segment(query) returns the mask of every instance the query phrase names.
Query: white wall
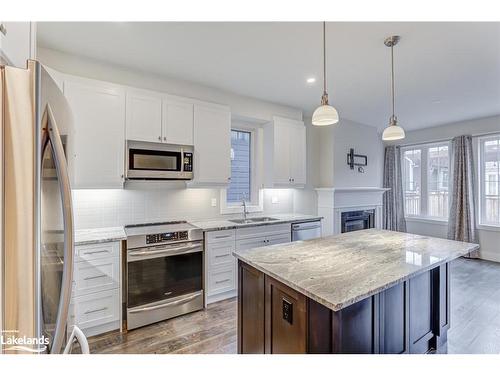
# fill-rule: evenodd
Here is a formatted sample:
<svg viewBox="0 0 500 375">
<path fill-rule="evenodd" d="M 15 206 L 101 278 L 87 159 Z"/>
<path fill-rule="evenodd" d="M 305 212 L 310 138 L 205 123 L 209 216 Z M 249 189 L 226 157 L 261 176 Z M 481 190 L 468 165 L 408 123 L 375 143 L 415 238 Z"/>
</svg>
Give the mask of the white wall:
<svg viewBox="0 0 500 375">
<path fill-rule="evenodd" d="M 412 131 L 407 131 L 405 139 L 397 144 L 406 145 L 447 140 L 460 135 L 471 135 L 475 136 L 493 133 L 500 133 L 500 115 L 491 117 L 470 120 Z M 478 229 L 479 241 L 481 246 L 480 253 L 481 258 L 496 261 L 500 261 L 500 227 L 498 231 L 482 229 Z M 407 228 L 408 232 L 439 237 L 446 238 L 447 234 L 447 223 L 428 222 L 410 219 L 407 222 Z M 477 200 L 478 195 L 477 164 L 478 159 L 477 144 L 477 136 L 473 138 L 474 151 L 474 161 L 476 177 L 475 185 L 476 189 L 475 195 Z M 476 212 L 478 206 L 476 203 Z"/>
<path fill-rule="evenodd" d="M 96 60 L 73 55 L 50 49 L 38 47 L 37 52 L 37 59 L 47 66 L 65 73 L 141 88 L 160 91 L 175 95 L 187 97 L 230 106 L 232 114 L 243 117 L 265 122 L 271 121 L 273 116 L 279 116 L 302 120 L 302 110 L 253 98 L 174 78 L 156 75 L 146 72 L 134 71 L 120 66 L 107 64 Z"/>
<path fill-rule="evenodd" d="M 340 188 L 359 187 L 380 187 L 382 183 L 383 159 L 383 145 L 380 135 L 375 127 L 369 126 L 345 119 L 341 119 L 338 124 L 327 127 L 319 127 L 317 131 L 319 135 L 319 177 L 318 179 L 320 187 L 336 187 Z M 356 154 L 368 155 L 368 164 L 364 169 L 364 173 L 358 172 L 357 168 L 351 170 L 347 164 L 347 154 L 350 148 L 354 148 Z"/>
<path fill-rule="evenodd" d="M 75 216 L 75 225 L 76 229 L 116 226 L 131 224 L 177 220 L 197 220 L 221 217 L 219 199 L 220 195 L 218 189 L 170 189 L 165 187 L 164 183 L 136 183 L 133 187 L 125 189 L 96 189 L 74 190 L 73 197 Z M 293 213 L 293 189 L 265 189 L 264 194 L 264 214 Z M 278 204 L 271 203 L 273 197 L 278 197 Z M 211 206 L 212 199 L 217 199 L 216 207 Z"/>
</svg>

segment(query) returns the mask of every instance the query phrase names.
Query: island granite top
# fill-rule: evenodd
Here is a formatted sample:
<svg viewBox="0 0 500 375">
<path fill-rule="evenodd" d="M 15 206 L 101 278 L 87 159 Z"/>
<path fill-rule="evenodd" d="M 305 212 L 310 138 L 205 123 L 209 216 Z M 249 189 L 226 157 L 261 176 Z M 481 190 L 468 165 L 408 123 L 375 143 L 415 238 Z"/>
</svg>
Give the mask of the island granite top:
<svg viewBox="0 0 500 375">
<path fill-rule="evenodd" d="M 391 287 L 391 286 L 457 258 L 479 248 L 478 244 L 468 243 L 392 231 L 373 229 L 369 229 L 305 241 L 300 241 L 232 252 L 237 258 L 299 292 L 333 310 L 338 311 L 348 306 Z"/>
</svg>

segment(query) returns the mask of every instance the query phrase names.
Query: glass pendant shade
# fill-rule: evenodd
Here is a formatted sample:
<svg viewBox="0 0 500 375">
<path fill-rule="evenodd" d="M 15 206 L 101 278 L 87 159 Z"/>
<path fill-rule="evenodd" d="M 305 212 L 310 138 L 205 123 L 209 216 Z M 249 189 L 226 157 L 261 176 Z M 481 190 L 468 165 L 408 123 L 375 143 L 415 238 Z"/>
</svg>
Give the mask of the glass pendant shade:
<svg viewBox="0 0 500 375">
<path fill-rule="evenodd" d="M 316 126 L 325 126 L 334 124 L 338 122 L 339 118 L 337 110 L 333 107 L 327 104 L 319 106 L 314 112 L 312 118 L 312 124 Z"/>
<path fill-rule="evenodd" d="M 382 137 L 383 141 L 391 141 L 403 139 L 405 138 L 405 132 L 403 128 L 395 124 L 390 125 L 384 129 Z"/>
</svg>

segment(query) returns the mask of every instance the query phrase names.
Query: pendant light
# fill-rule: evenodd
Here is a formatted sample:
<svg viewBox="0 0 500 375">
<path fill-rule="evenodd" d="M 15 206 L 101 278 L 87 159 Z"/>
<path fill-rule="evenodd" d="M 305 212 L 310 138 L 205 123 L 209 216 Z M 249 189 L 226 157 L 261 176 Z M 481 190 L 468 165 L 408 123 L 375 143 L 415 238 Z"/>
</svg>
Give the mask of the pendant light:
<svg viewBox="0 0 500 375">
<path fill-rule="evenodd" d="M 328 100 L 328 96 L 326 88 L 326 22 L 323 22 L 323 77 L 324 91 L 321 100 L 321 104 L 314 112 L 312 118 L 312 124 L 318 126 L 325 126 L 334 124 L 338 122 L 339 118 L 337 110 L 332 106 L 329 105 Z"/>
<path fill-rule="evenodd" d="M 395 97 L 394 74 L 394 58 L 393 49 L 395 45 L 399 42 L 400 38 L 399 36 L 391 36 L 386 38 L 384 42 L 386 46 L 391 48 L 391 81 L 392 103 L 392 114 L 389 120 L 389 126 L 385 128 L 383 132 L 382 139 L 385 141 L 390 141 L 404 139 L 405 137 L 405 132 L 403 128 L 398 125 L 398 121 L 395 115 Z"/>
</svg>

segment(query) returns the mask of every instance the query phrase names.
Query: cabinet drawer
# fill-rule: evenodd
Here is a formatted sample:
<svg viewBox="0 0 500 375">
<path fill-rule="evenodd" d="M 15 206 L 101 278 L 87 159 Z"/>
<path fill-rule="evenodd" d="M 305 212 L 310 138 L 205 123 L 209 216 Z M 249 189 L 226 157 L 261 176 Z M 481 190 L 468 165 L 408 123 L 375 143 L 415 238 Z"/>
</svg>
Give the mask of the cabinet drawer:
<svg viewBox="0 0 500 375">
<path fill-rule="evenodd" d="M 236 278 L 235 267 L 233 263 L 221 266 L 215 267 L 209 270 L 208 281 L 208 294 L 212 295 L 229 291 L 234 290 L 236 286 L 235 282 Z"/>
<path fill-rule="evenodd" d="M 209 267 L 225 264 L 232 264 L 236 261 L 232 254 L 234 247 L 234 242 L 222 242 L 220 243 L 212 244 L 208 246 L 208 257 Z"/>
<path fill-rule="evenodd" d="M 119 320 L 119 307 L 120 303 L 119 298 L 119 289 L 113 289 L 115 290 L 106 291 L 78 297 L 73 298 L 73 305 L 74 317 L 70 317 L 73 322 L 82 329 L 85 329 L 112 322 Z"/>
<path fill-rule="evenodd" d="M 285 224 L 262 225 L 264 226 L 251 227 L 236 229 L 236 240 L 251 238 L 255 238 L 279 234 L 291 233 L 291 223 L 284 223 Z"/>
<path fill-rule="evenodd" d="M 119 288 L 119 257 L 110 257 L 86 262 L 79 262 L 74 264 L 74 274 L 73 278 L 74 282 L 74 295 L 78 296 L 101 291 Z"/>
<path fill-rule="evenodd" d="M 88 261 L 95 259 L 105 258 L 110 257 L 118 257 L 120 249 L 120 242 L 109 242 L 96 244 L 84 245 L 78 245 L 75 247 L 76 251 L 76 257 L 75 262 Z"/>
<path fill-rule="evenodd" d="M 236 250 L 244 250 L 253 248 L 266 246 L 268 245 L 267 241 L 267 237 L 263 236 L 262 237 L 256 238 L 241 239 L 236 241 Z"/>
<path fill-rule="evenodd" d="M 224 230 L 208 232 L 207 231 L 206 236 L 207 242 L 208 244 L 220 242 L 226 242 L 234 241 L 235 236 L 235 232 L 234 228 L 229 230 Z"/>
<path fill-rule="evenodd" d="M 269 236 L 267 238 L 267 245 L 272 245 L 276 244 L 287 243 L 291 242 L 291 233 L 287 233 L 285 234 L 281 234 Z"/>
</svg>

